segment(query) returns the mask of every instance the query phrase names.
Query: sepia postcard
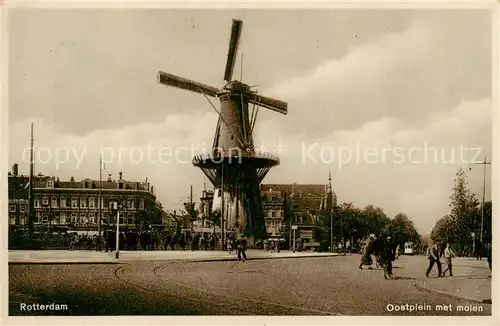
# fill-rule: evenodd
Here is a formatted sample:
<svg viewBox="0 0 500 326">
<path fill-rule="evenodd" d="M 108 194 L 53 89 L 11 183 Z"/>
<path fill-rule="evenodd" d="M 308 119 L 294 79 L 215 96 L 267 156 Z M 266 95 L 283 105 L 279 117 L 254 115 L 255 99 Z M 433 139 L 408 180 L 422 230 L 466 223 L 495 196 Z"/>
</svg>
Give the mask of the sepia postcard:
<svg viewBox="0 0 500 326">
<path fill-rule="evenodd" d="M 2 306 L 5 324 L 261 324 L 498 324 L 498 283 L 493 274 L 493 256 L 498 257 L 498 209 L 492 204 L 498 196 L 498 8 L 494 2 L 450 4 L 302 3 L 130 3 L 5 2 L 3 10 L 2 95 L 2 209 L 4 298 Z"/>
</svg>

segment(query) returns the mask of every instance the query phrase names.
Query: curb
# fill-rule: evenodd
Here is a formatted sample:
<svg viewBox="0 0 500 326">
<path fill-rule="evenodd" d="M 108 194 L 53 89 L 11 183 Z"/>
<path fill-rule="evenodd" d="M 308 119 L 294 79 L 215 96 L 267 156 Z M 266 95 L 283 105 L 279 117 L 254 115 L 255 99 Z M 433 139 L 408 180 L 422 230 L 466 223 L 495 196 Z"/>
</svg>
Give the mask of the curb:
<svg viewBox="0 0 500 326">
<path fill-rule="evenodd" d="M 438 290 L 432 290 L 422 285 L 422 281 L 418 281 L 420 282 L 415 283 L 415 286 L 418 290 L 426 292 L 433 294 L 438 294 L 455 299 L 465 300 L 468 301 L 476 303 L 485 304 L 492 304 L 491 299 L 487 299 L 479 300 L 467 297 L 454 295 L 444 291 Z"/>
<path fill-rule="evenodd" d="M 45 265 L 68 264 L 123 264 L 138 261 L 142 259 L 127 259 L 122 258 L 114 261 L 63 261 L 65 260 L 57 261 L 32 261 L 28 260 L 24 261 L 9 261 L 8 264 L 11 265 Z M 217 257 L 205 259 L 203 258 L 181 259 L 183 258 L 169 259 L 143 259 L 142 260 L 147 261 L 158 261 L 181 262 L 213 262 L 234 261 L 238 261 L 237 256 L 233 257 L 223 257 L 217 258 Z M 310 256 L 288 256 L 266 257 L 259 257 L 247 258 L 247 260 L 266 260 L 275 259 L 310 258 L 333 257 L 337 257 L 341 255 L 312 255 Z"/>
</svg>

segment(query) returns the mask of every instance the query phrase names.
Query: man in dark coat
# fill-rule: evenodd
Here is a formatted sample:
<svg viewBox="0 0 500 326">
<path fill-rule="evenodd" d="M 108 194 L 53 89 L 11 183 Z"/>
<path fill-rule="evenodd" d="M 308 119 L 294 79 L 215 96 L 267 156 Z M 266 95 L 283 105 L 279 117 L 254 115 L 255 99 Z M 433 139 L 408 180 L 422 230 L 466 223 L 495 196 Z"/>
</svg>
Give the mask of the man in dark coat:
<svg viewBox="0 0 500 326">
<path fill-rule="evenodd" d="M 238 239 L 237 248 L 238 256 L 238 260 L 242 260 L 242 258 L 244 262 L 247 258 L 246 253 L 247 245 L 247 241 L 243 234 L 240 234 L 239 238 Z"/>
<path fill-rule="evenodd" d="M 437 264 L 438 272 L 438 276 L 441 277 L 442 275 L 442 268 L 439 255 L 437 244 L 433 243 L 429 243 L 428 253 L 429 265 L 427 270 L 426 273 L 426 277 L 428 277 L 430 272 L 432 269 L 435 263 Z"/>
<path fill-rule="evenodd" d="M 389 237 L 386 237 L 384 242 L 380 251 L 380 256 L 382 264 L 383 262 L 384 268 L 384 272 L 390 277 L 392 277 L 392 264 L 396 257 L 395 253 L 397 244 L 394 243 L 391 236 L 387 236 Z"/>
</svg>

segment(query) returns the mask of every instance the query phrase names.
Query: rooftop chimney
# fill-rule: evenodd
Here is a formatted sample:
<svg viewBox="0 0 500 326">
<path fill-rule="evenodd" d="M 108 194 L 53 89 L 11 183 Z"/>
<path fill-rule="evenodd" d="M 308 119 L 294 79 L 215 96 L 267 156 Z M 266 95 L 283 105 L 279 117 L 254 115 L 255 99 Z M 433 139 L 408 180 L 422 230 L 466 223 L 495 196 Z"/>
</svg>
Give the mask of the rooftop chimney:
<svg viewBox="0 0 500 326">
<path fill-rule="evenodd" d="M 153 186 L 151 186 L 151 193 L 155 193 L 153 191 Z"/>
<path fill-rule="evenodd" d="M 73 176 L 70 178 L 71 183 L 72 182 L 76 181 L 75 180 Z"/>
<path fill-rule="evenodd" d="M 148 181 L 147 186 L 147 190 L 150 191 L 150 184 Z"/>
<path fill-rule="evenodd" d="M 122 180 L 123 173 L 121 172 L 119 172 L 119 180 Z"/>
<path fill-rule="evenodd" d="M 13 172 L 14 177 L 15 176 L 18 176 L 18 165 L 19 164 L 15 163 L 12 168 Z"/>
<path fill-rule="evenodd" d="M 108 179 L 107 180 L 108 182 L 112 182 L 112 175 L 110 174 L 108 174 Z"/>
</svg>

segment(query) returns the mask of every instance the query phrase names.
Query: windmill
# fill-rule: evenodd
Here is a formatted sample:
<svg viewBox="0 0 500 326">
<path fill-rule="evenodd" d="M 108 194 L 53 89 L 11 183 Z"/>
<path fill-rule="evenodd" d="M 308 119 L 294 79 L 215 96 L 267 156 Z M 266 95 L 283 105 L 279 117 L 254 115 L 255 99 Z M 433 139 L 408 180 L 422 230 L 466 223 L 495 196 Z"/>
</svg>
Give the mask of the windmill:
<svg viewBox="0 0 500 326">
<path fill-rule="evenodd" d="M 215 187 L 214 209 L 218 209 L 215 201 L 219 200 L 224 222 L 222 227 L 260 238 L 265 236 L 265 225 L 260 192 L 260 183 L 271 168 L 279 164 L 279 158 L 269 154 L 256 152 L 254 147 L 253 134 L 259 106 L 286 115 L 287 111 L 287 103 L 282 101 L 260 95 L 248 85 L 233 79 L 233 74 L 242 27 L 242 20 L 233 19 L 224 77 L 225 84 L 222 88 L 218 88 L 160 71 L 158 75 L 158 82 L 161 84 L 199 93 L 203 95 L 218 114 L 218 119 L 211 154 L 193 157 L 193 165 L 201 169 Z M 217 97 L 220 102 L 220 110 L 210 101 L 209 97 Z M 251 114 L 249 114 L 249 102 L 253 105 Z"/>
</svg>

